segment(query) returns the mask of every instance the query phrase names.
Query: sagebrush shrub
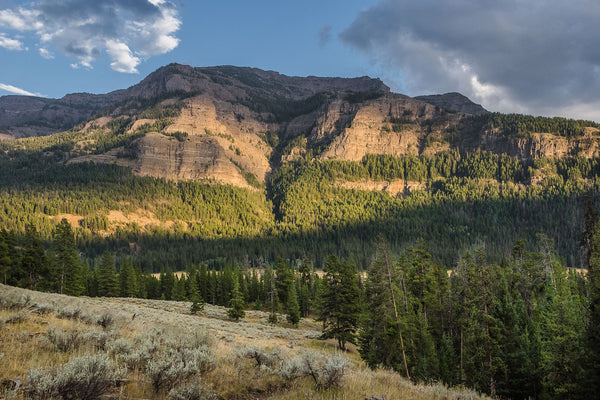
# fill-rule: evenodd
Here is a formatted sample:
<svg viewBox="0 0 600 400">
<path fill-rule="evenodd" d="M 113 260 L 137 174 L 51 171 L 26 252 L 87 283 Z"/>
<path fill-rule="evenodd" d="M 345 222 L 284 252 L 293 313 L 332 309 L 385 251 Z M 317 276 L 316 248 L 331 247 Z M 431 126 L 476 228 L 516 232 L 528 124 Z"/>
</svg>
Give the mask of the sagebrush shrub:
<svg viewBox="0 0 600 400">
<path fill-rule="evenodd" d="M 199 384 L 188 385 L 179 387 L 171 390 L 168 394 L 169 400 L 219 400 L 220 396 L 208 390 L 203 386 Z"/>
<path fill-rule="evenodd" d="M 169 390 L 183 382 L 190 377 L 197 375 L 201 375 L 215 368 L 216 365 L 214 353 L 206 346 L 202 346 L 194 349 L 185 348 L 171 349 L 164 349 L 160 358 L 153 359 L 147 362 L 146 373 L 151 382 L 156 393 L 162 390 Z"/>
<path fill-rule="evenodd" d="M 43 400 L 56 398 L 57 394 L 57 386 L 54 375 L 46 371 L 39 369 L 30 369 L 27 374 L 26 379 L 26 384 L 24 388 L 24 394 L 26 399 L 35 400 Z"/>
<path fill-rule="evenodd" d="M 251 359 L 255 361 L 257 367 L 267 366 L 271 368 L 281 363 L 282 359 L 280 352 L 276 349 L 271 351 L 267 351 L 267 350 L 261 347 L 255 346 L 245 346 L 239 347 L 236 351 L 236 356 L 239 358 Z"/>
<path fill-rule="evenodd" d="M 106 348 L 109 354 L 117 358 L 123 358 L 123 357 L 131 354 L 133 350 L 132 346 L 129 340 L 122 338 L 118 338 L 108 342 L 106 345 Z"/>
<path fill-rule="evenodd" d="M 29 316 L 25 311 L 21 310 L 16 312 L 11 312 L 6 318 L 4 322 L 7 324 L 16 324 L 24 322 L 28 320 Z"/>
<path fill-rule="evenodd" d="M 46 315 L 54 311 L 54 307 L 51 305 L 47 303 L 43 303 L 41 304 L 37 304 L 31 308 L 30 308 L 32 313 L 33 312 L 40 315 Z"/>
<path fill-rule="evenodd" d="M 81 308 L 77 307 L 64 307 L 66 308 L 61 308 L 56 311 L 56 315 L 58 318 L 65 319 L 79 320 L 82 314 L 82 312 Z"/>
<path fill-rule="evenodd" d="M 105 351 L 107 344 L 112 336 L 103 331 L 89 330 L 83 332 L 80 336 L 80 343 L 84 343 L 92 346 L 97 350 L 101 351 Z"/>
<path fill-rule="evenodd" d="M 80 332 L 74 329 L 62 330 L 64 329 L 49 327 L 46 332 L 46 340 L 57 349 L 62 352 L 66 352 L 74 348 L 78 347 L 81 342 Z"/>
<path fill-rule="evenodd" d="M 96 319 L 96 324 L 100 326 L 105 329 L 109 328 L 115 324 L 115 319 L 113 315 L 109 313 L 104 313 Z"/>
<path fill-rule="evenodd" d="M 24 295 L 20 295 L 14 292 L 5 292 L 0 297 L 0 308 L 11 310 L 19 310 L 27 308 L 31 303 L 31 296 L 26 294 Z"/>
<path fill-rule="evenodd" d="M 25 395 L 27 399 L 37 400 L 54 399 L 73 400 L 84 399 L 94 400 L 100 398 L 116 385 L 117 380 L 123 376 L 124 372 L 115 363 L 110 360 L 106 354 L 99 353 L 95 355 L 87 355 L 75 358 L 62 366 L 56 373 L 35 369 L 29 371 L 27 377 L 27 384 L 25 388 Z"/>
<path fill-rule="evenodd" d="M 349 364 L 346 358 L 337 353 L 332 355 L 325 353 L 305 352 L 297 356 L 282 361 L 278 373 L 282 377 L 287 380 L 293 380 L 302 377 L 311 377 L 315 385 L 315 388 L 319 390 L 326 390 L 335 387 L 339 387 L 346 372 Z"/>
<path fill-rule="evenodd" d="M 332 387 L 339 387 L 341 383 L 349 364 L 346 358 L 337 352 L 333 355 L 324 353 L 318 354 L 311 352 L 307 352 L 302 355 L 303 363 L 308 376 L 312 377 L 313 380 L 317 389 L 328 389 Z"/>
</svg>

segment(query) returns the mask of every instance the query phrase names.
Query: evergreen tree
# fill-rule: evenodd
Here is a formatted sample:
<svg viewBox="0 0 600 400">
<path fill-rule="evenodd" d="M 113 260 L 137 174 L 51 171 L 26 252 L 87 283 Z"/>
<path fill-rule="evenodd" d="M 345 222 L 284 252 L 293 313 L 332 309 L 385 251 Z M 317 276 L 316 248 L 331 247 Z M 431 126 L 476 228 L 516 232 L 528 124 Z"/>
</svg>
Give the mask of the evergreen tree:
<svg viewBox="0 0 600 400">
<path fill-rule="evenodd" d="M 33 224 L 28 224 L 25 230 L 25 234 L 23 246 L 23 256 L 21 260 L 22 268 L 26 275 L 26 282 L 23 287 L 36 290 L 41 283 L 40 289 L 45 289 L 44 282 L 48 280 L 50 271 L 48 262 L 45 251 L 42 245 L 41 240 L 36 228 Z M 0 250 L 0 264 L 2 264 L 2 259 L 4 251 Z"/>
<path fill-rule="evenodd" d="M 199 292 L 200 296 L 204 301 L 208 301 L 211 297 L 209 294 L 209 274 L 206 265 L 202 264 L 200 267 L 197 278 Z"/>
<path fill-rule="evenodd" d="M 228 306 L 232 297 L 233 289 L 235 285 L 235 281 L 237 281 L 238 289 L 237 289 L 243 297 L 243 293 L 241 289 L 239 284 L 239 280 L 234 272 L 232 267 L 228 265 L 224 269 L 221 273 L 217 282 L 219 290 L 219 297 L 218 304 L 224 306 Z"/>
<path fill-rule="evenodd" d="M 309 261 L 306 258 L 299 269 L 300 277 L 299 286 L 300 288 L 298 292 L 298 299 L 300 311 L 303 317 L 308 317 L 311 311 L 312 300 L 311 297 L 311 289 L 313 285 L 313 281 L 311 273 L 312 269 Z"/>
<path fill-rule="evenodd" d="M 588 272 L 587 276 L 589 284 L 589 314 L 585 338 L 587 355 L 586 360 L 586 381 L 584 387 L 587 389 L 588 399 L 600 393 L 600 229 L 596 228 L 593 237 L 589 259 Z"/>
<path fill-rule="evenodd" d="M 196 268 L 192 268 L 188 280 L 189 284 L 188 291 L 188 297 L 192 303 L 190 307 L 190 313 L 194 315 L 204 310 L 205 304 L 204 300 L 201 295 L 198 285 L 198 271 Z"/>
<path fill-rule="evenodd" d="M 98 295 L 106 297 L 114 297 L 118 296 L 120 291 L 116 274 L 115 273 L 115 266 L 113 258 L 111 254 L 107 250 L 103 254 L 100 265 L 100 269 L 98 275 Z"/>
<path fill-rule="evenodd" d="M 88 296 L 93 297 L 98 297 L 98 275 L 96 270 L 90 266 L 89 260 L 85 259 L 82 268 L 85 285 L 85 292 Z"/>
<path fill-rule="evenodd" d="M 498 265 L 488 264 L 483 249 L 477 249 L 475 259 L 470 252 L 464 256 L 457 266 L 456 273 L 453 277 L 453 294 L 455 298 L 454 310 L 459 331 L 460 339 L 460 352 L 459 350 L 461 378 L 468 385 L 496 396 L 496 375 L 499 365 L 498 321 L 494 318 L 493 311 L 495 304 L 495 286 L 498 280 Z"/>
<path fill-rule="evenodd" d="M 359 351 L 362 357 L 370 368 L 375 368 L 379 365 L 392 368 L 403 373 L 410 379 L 410 371 L 408 365 L 407 348 L 405 344 L 406 330 L 406 324 L 404 316 L 399 312 L 399 300 L 402 281 L 399 276 L 401 272 L 397 264 L 392 264 L 386 243 L 383 239 L 379 248 L 378 256 L 369 270 L 365 288 L 364 312 L 361 321 L 361 327 L 359 341 Z"/>
<path fill-rule="evenodd" d="M 173 300 L 173 292 L 175 288 L 175 276 L 171 268 L 169 267 L 166 272 L 161 274 L 160 278 L 160 282 L 162 297 L 166 300 Z"/>
<path fill-rule="evenodd" d="M 289 287 L 293 284 L 293 273 L 292 271 L 281 257 L 278 257 L 276 263 L 276 276 L 275 280 L 279 302 L 283 305 L 287 304 L 287 295 L 289 291 Z"/>
<path fill-rule="evenodd" d="M 286 314 L 286 318 L 288 322 L 295 326 L 297 326 L 300 319 L 300 313 L 296 288 L 295 284 L 291 284 L 287 295 Z"/>
<path fill-rule="evenodd" d="M 66 218 L 63 218 L 56 228 L 54 236 L 54 264 L 58 293 L 77 296 L 81 295 L 84 289 L 83 284 L 81 266 L 79 262 L 72 227 Z"/>
<path fill-rule="evenodd" d="M 325 275 L 323 284 L 319 299 L 318 320 L 323 322 L 323 331 L 321 335 L 321 339 L 335 338 L 338 342 L 339 349 L 346 350 L 346 343 L 356 343 L 356 338 L 355 333 L 357 329 L 360 312 L 360 295 L 356 271 L 356 267 L 348 261 L 340 263 L 336 256 L 330 255 L 327 261 L 324 269 Z"/>
<path fill-rule="evenodd" d="M 133 266 L 129 258 L 125 258 L 121 266 L 119 274 L 119 291 L 121 297 L 135 297 L 138 291 L 137 288 L 137 283 L 136 274 Z"/>
<path fill-rule="evenodd" d="M 186 280 L 185 275 L 182 275 L 179 279 L 175 277 L 174 291 L 173 289 L 172 299 L 176 301 L 183 301 L 187 300 Z"/>
<path fill-rule="evenodd" d="M 574 399 L 580 395 L 583 375 L 582 365 L 583 351 L 583 335 L 585 323 L 583 317 L 583 305 L 578 301 L 568 280 L 575 281 L 569 277 L 564 269 L 558 262 L 551 260 L 551 265 L 543 295 L 536 313 L 535 320 L 540 342 L 540 375 L 542 379 L 542 386 L 541 397 L 555 399 Z"/>
<path fill-rule="evenodd" d="M 245 317 L 245 305 L 243 297 L 241 292 L 239 289 L 239 280 L 234 278 L 233 284 L 233 288 L 231 294 L 231 298 L 229 302 L 229 307 L 227 311 L 227 314 L 230 319 L 237 321 Z"/>
<path fill-rule="evenodd" d="M 9 244 L 7 238 L 7 231 L 3 228 L 0 232 L 0 279 L 3 284 L 8 284 L 10 272 L 11 272 L 13 262 L 10 256 Z"/>
</svg>

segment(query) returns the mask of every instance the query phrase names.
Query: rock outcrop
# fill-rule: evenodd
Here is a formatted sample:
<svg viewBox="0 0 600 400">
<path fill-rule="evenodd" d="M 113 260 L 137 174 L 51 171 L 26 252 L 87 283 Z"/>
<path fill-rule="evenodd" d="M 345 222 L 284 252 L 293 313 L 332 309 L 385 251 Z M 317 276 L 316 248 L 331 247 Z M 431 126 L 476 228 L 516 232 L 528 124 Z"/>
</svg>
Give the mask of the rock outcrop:
<svg viewBox="0 0 600 400">
<path fill-rule="evenodd" d="M 18 96 L 4 96 L 0 101 L 0 139 L 30 135 L 45 134 L 72 127 L 76 123 L 87 121 L 74 130 L 80 141 L 74 144 L 70 162 L 92 161 L 129 166 L 135 173 L 176 180 L 205 179 L 247 187 L 259 185 L 267 180 L 273 169 L 286 162 L 307 156 L 318 159 L 361 160 L 366 154 L 376 154 L 428 156 L 453 148 L 463 153 L 479 149 L 526 158 L 543 156 L 556 158 L 576 154 L 591 157 L 600 155 L 598 143 L 599 128 L 587 127 L 584 136 L 570 138 L 550 133 L 536 133 L 519 137 L 507 136 L 488 128 L 480 116 L 488 112 L 459 93 L 413 97 L 392 93 L 380 80 L 366 77 L 352 78 L 289 77 L 272 71 L 228 66 L 197 68 L 174 63 L 157 70 L 132 87 L 102 95 L 72 94 L 57 100 Z M 95 148 L 94 138 L 99 131 L 106 135 L 135 135 L 126 147 L 119 146 Z M 125 121 L 127 126 L 114 130 L 118 121 Z M 102 115 L 91 120 L 93 114 Z"/>
<path fill-rule="evenodd" d="M 488 111 L 480 105 L 473 102 L 465 96 L 459 93 L 453 92 L 440 95 L 436 95 L 416 96 L 415 99 L 452 111 L 456 111 L 468 114 L 477 115 L 488 113 Z"/>
</svg>

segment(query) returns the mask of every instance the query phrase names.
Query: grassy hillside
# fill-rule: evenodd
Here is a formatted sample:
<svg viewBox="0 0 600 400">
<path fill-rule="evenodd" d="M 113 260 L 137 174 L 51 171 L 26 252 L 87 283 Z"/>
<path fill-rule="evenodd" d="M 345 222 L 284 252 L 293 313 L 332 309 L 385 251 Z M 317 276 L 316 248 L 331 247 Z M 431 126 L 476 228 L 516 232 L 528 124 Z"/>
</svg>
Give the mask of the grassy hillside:
<svg viewBox="0 0 600 400">
<path fill-rule="evenodd" d="M 247 311 L 247 317 L 239 323 L 228 321 L 223 308 L 208 305 L 200 316 L 189 315 L 190 303 L 118 298 L 75 298 L 61 295 L 41 293 L 0 285 L 0 395 L 8 399 L 76 397 L 97 398 L 104 394 L 112 398 L 195 399 L 306 399 L 352 399 L 373 395 L 390 399 L 483 399 L 474 392 L 448 389 L 440 385 L 413 385 L 395 373 L 381 370 L 371 371 L 361 362 L 354 347 L 344 354 L 334 351 L 334 342 L 314 340 L 319 333 L 314 322 L 303 322 L 299 330 L 266 324 L 267 313 Z M 77 378 L 79 371 L 86 371 L 89 385 Z M 312 376 L 307 367 L 313 368 Z"/>
</svg>

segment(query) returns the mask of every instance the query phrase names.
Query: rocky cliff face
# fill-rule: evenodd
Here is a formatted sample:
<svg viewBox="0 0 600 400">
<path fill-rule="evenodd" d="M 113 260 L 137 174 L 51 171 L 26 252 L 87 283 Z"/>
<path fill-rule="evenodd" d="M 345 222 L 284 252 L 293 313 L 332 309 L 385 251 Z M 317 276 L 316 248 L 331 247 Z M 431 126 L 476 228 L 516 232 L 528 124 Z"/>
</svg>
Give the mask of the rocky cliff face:
<svg viewBox="0 0 600 400">
<path fill-rule="evenodd" d="M 281 164 L 307 155 L 320 159 L 360 160 L 367 154 L 380 154 L 429 156 L 453 147 L 464 153 L 477 148 L 526 158 L 542 156 L 555 157 L 577 154 L 589 157 L 600 155 L 598 143 L 599 128 L 587 128 L 584 137 L 569 138 L 550 133 L 536 133 L 523 138 L 506 137 L 493 131 L 467 129 L 463 123 L 474 115 L 485 115 L 487 111 L 458 93 L 414 98 L 393 93 L 380 80 L 363 77 L 353 79 L 285 76 L 271 71 L 226 66 L 201 68 L 172 64 L 155 71 L 135 86 L 104 95 L 74 94 L 55 100 L 5 95 L 0 101 L 0 137 L 35 135 L 57 131 L 86 120 L 78 129 L 79 141 L 73 145 L 78 154 L 69 162 L 90 161 L 121 164 L 130 167 L 135 173 L 177 180 L 206 179 L 247 187 L 266 181 L 271 171 Z M 125 147 L 108 148 L 101 155 L 90 138 L 99 131 L 116 135 L 135 135 L 136 139 Z M 129 121 L 125 131 L 110 131 L 109 126 L 119 120 Z M 90 121 L 90 116 L 97 113 L 102 116 Z"/>
<path fill-rule="evenodd" d="M 453 92 L 439 95 L 416 96 L 415 99 L 452 111 L 456 111 L 474 115 L 481 115 L 489 112 L 480 105 L 473 102 L 465 96 L 459 93 Z"/>
<path fill-rule="evenodd" d="M 89 119 L 94 114 L 101 109 L 120 100 L 123 93 L 119 91 L 104 95 L 96 95 L 84 93 L 66 95 L 60 99 L 49 99 L 25 96 L 0 96 L 0 133 L 17 138 L 36 136 L 43 136 L 70 129 L 81 122 Z"/>
<path fill-rule="evenodd" d="M 600 138 L 600 132 L 598 129 L 588 128 L 584 137 L 572 138 L 568 138 L 549 133 L 533 133 L 527 138 L 506 139 L 488 132 L 481 135 L 479 139 L 478 147 L 484 150 L 499 153 L 503 153 L 525 159 L 535 158 L 543 156 L 549 158 L 557 159 L 569 156 L 576 155 L 588 158 L 600 156 L 600 148 L 598 142 Z"/>
</svg>

